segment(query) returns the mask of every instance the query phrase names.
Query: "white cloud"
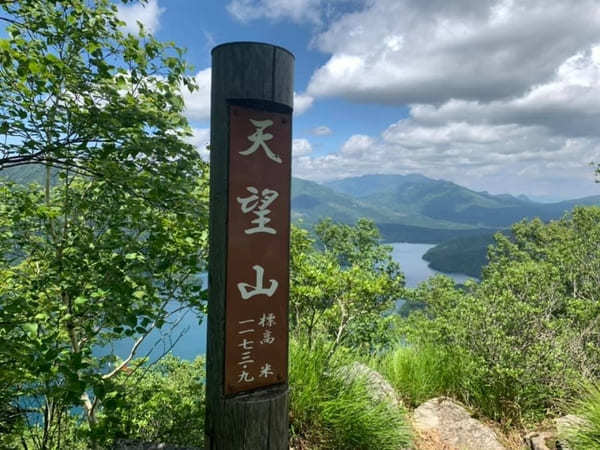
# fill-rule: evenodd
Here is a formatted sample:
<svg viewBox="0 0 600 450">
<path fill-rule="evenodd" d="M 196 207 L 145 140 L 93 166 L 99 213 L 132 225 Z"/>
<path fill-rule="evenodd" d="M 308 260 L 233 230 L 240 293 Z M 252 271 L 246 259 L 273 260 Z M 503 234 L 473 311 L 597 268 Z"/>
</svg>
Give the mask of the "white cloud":
<svg viewBox="0 0 600 450">
<path fill-rule="evenodd" d="M 194 128 L 192 131 L 193 135 L 188 139 L 188 142 L 196 147 L 200 155 L 205 161 L 209 161 L 209 152 L 207 148 L 210 142 L 210 128 Z"/>
<path fill-rule="evenodd" d="M 321 8 L 322 0 L 232 0 L 227 6 L 228 12 L 236 19 L 242 22 L 246 22 L 262 18 L 266 18 L 272 20 L 279 20 L 288 18 L 297 23 L 304 22 L 319 23 L 321 19 Z"/>
<path fill-rule="evenodd" d="M 342 146 L 340 152 L 344 157 L 360 158 L 371 150 L 375 143 L 374 139 L 366 135 L 352 135 Z"/>
<path fill-rule="evenodd" d="M 211 87 L 211 69 L 210 67 L 198 72 L 194 77 L 197 85 L 198 85 L 198 89 L 191 93 L 185 86 L 182 90 L 185 106 L 185 115 L 192 120 L 206 120 L 210 119 Z"/>
<path fill-rule="evenodd" d="M 302 138 L 300 139 L 293 139 L 292 146 L 292 155 L 294 158 L 306 156 L 312 153 L 312 146 L 307 139 Z"/>
<path fill-rule="evenodd" d="M 151 33 L 156 32 L 160 26 L 160 15 L 167 10 L 164 8 L 160 7 L 158 0 L 150 0 L 146 3 L 134 3 L 129 5 L 119 4 L 118 7 L 118 17 L 126 23 L 125 30 L 135 35 L 139 31 L 138 22 L 141 22 L 146 30 Z"/>
<path fill-rule="evenodd" d="M 568 58 L 590 50 L 590 43 L 600 41 L 600 11 L 597 0 L 563 0 L 556 2 L 537 0 L 454 0 L 372 0 L 361 10 L 346 14 L 334 22 L 313 41 L 321 51 L 331 55 L 329 60 L 313 74 L 306 93 L 313 96 L 341 96 L 355 101 L 402 104 L 411 103 L 438 103 L 456 99 L 488 101 L 519 96 L 536 85 L 548 82 Z"/>
<path fill-rule="evenodd" d="M 314 97 L 304 94 L 298 94 L 294 91 L 294 115 L 298 116 L 302 114 L 311 107 L 314 101 Z"/>
<path fill-rule="evenodd" d="M 428 0 L 371 0 L 360 10 L 346 14 L 333 22 L 314 39 L 314 45 L 331 57 L 314 73 L 305 93 L 313 97 L 340 96 L 352 101 L 404 105 L 409 107 L 408 117 L 393 123 L 378 136 L 355 135 L 350 137 L 336 152 L 325 156 L 299 158 L 294 170 L 296 175 L 320 180 L 372 173 L 401 173 L 418 172 L 436 178 L 448 179 L 473 188 L 501 192 L 570 196 L 600 193 L 600 186 L 594 184 L 590 161 L 600 159 L 600 13 L 597 0 L 563 0 L 556 2 L 537 0 Z"/>
<path fill-rule="evenodd" d="M 407 118 L 394 123 L 377 138 L 359 134 L 352 136 L 343 144 L 338 152 L 323 156 L 299 158 L 294 167 L 294 175 L 319 181 L 375 173 L 421 173 L 429 177 L 446 179 L 477 190 L 488 190 L 496 193 L 509 192 L 514 194 L 525 193 L 533 195 L 560 195 L 564 197 L 586 195 L 594 191 L 593 174 L 588 162 L 600 159 L 600 147 L 597 139 L 582 137 L 568 137 L 555 134 L 545 126 L 530 126 L 515 124 L 472 124 L 465 122 L 449 122 L 441 124 L 423 123 L 414 118 Z M 600 185 L 596 190 L 600 195 Z"/>
<path fill-rule="evenodd" d="M 544 125 L 557 134 L 572 136 L 600 136 L 600 58 L 594 56 L 600 49 L 598 45 L 592 47 L 590 51 L 580 53 L 566 60 L 558 69 L 554 78 L 545 83 L 534 86 L 522 96 L 506 100 L 497 100 L 490 102 L 459 100 L 451 100 L 439 106 L 425 104 L 411 105 L 411 115 L 423 123 L 440 124 L 450 121 L 466 121 L 472 123 L 519 123 L 525 125 Z"/>
<path fill-rule="evenodd" d="M 327 136 L 332 134 L 333 133 L 331 129 L 329 127 L 325 126 L 320 126 L 313 128 L 311 131 L 312 134 L 318 136 Z"/>
</svg>

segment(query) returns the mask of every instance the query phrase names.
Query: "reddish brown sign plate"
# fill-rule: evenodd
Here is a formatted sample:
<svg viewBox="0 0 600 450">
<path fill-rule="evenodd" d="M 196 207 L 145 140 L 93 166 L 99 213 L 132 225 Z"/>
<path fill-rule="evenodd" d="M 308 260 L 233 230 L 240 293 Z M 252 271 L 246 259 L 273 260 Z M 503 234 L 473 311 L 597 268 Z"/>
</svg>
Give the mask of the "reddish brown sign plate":
<svg viewBox="0 0 600 450">
<path fill-rule="evenodd" d="M 288 343 L 289 252 L 291 143 L 291 115 L 230 106 L 229 198 L 228 227 L 227 286 L 225 345 L 225 394 L 230 395 L 287 381 Z"/>
</svg>

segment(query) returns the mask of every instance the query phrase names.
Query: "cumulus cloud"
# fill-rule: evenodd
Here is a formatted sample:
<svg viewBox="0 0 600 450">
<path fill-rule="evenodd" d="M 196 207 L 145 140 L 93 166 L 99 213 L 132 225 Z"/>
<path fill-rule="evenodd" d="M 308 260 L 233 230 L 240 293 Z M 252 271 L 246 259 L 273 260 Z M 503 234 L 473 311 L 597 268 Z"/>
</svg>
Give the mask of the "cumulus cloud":
<svg viewBox="0 0 600 450">
<path fill-rule="evenodd" d="M 322 51 L 331 55 L 330 59 L 313 74 L 306 93 L 313 96 L 341 96 L 355 101 L 403 104 L 410 103 L 442 103 L 454 98 L 484 102 L 524 95 L 532 86 L 548 82 L 567 59 L 590 49 L 590 43 L 600 41 L 600 10 L 596 0 L 563 0 L 559 2 L 536 0 L 458 0 L 450 2 L 443 0 L 374 0 L 366 3 L 365 9 L 344 15 L 316 37 L 314 43 Z"/>
<path fill-rule="evenodd" d="M 332 134 L 333 133 L 331 129 L 329 127 L 325 126 L 320 126 L 313 128 L 311 131 L 312 134 L 318 136 L 327 136 Z"/>
<path fill-rule="evenodd" d="M 182 90 L 185 106 L 185 115 L 192 120 L 206 120 L 210 119 L 210 105 L 211 99 L 210 95 L 211 87 L 211 68 L 209 67 L 197 73 L 194 78 L 198 87 L 198 89 L 191 93 L 185 86 Z"/>
<path fill-rule="evenodd" d="M 139 31 L 138 22 L 141 22 L 146 30 L 151 33 L 156 32 L 160 26 L 160 16 L 167 9 L 160 7 L 158 0 L 150 0 L 146 3 L 134 3 L 129 5 L 123 4 L 118 4 L 118 15 L 121 20 L 125 22 L 125 30 L 135 35 Z"/>
<path fill-rule="evenodd" d="M 392 124 L 379 136 L 353 135 L 343 144 L 338 152 L 323 156 L 299 158 L 294 168 L 296 176 L 321 181 L 373 173 L 421 173 L 434 178 L 442 178 L 479 190 L 489 190 L 496 193 L 509 192 L 516 194 L 525 192 L 534 195 L 556 195 L 558 186 L 563 197 L 583 195 L 594 188 L 592 170 L 588 165 L 590 161 L 600 159 L 600 148 L 597 140 L 586 137 L 572 137 L 557 135 L 545 126 L 510 124 L 473 124 L 465 122 L 449 122 L 441 124 L 423 123 L 414 118 L 410 117 Z"/>
<path fill-rule="evenodd" d="M 293 139 L 292 146 L 292 155 L 294 158 L 306 156 L 312 153 L 312 146 L 308 140 L 303 138 L 298 139 Z"/>
<path fill-rule="evenodd" d="M 302 114 L 311 107 L 314 101 L 314 97 L 304 94 L 299 94 L 294 91 L 294 115 L 298 116 Z"/>
<path fill-rule="evenodd" d="M 506 100 L 497 100 L 490 102 L 473 101 L 453 99 L 437 107 L 430 104 L 417 104 L 411 106 L 411 115 L 423 123 L 440 124 L 450 121 L 465 121 L 471 123 L 489 123 L 493 124 L 510 123 L 519 123 L 525 125 L 544 125 L 555 133 L 573 137 L 578 136 L 600 136 L 600 45 L 595 45 L 588 51 L 578 53 L 560 65 L 555 76 L 548 82 L 534 86 L 523 95 Z"/>
<path fill-rule="evenodd" d="M 330 56 L 329 60 L 314 72 L 305 93 L 313 97 L 338 96 L 354 101 L 408 106 L 408 116 L 392 124 L 378 136 L 355 135 L 350 137 L 334 154 L 300 158 L 294 169 L 297 175 L 319 180 L 374 173 L 402 173 L 419 172 L 432 177 L 448 179 L 472 188 L 503 192 L 572 196 L 594 192 L 593 174 L 588 162 L 600 159 L 600 12 L 596 0 L 549 2 L 538 0 L 429 0 L 371 0 L 360 10 L 348 13 L 333 22 L 313 40 L 315 46 Z"/>
</svg>

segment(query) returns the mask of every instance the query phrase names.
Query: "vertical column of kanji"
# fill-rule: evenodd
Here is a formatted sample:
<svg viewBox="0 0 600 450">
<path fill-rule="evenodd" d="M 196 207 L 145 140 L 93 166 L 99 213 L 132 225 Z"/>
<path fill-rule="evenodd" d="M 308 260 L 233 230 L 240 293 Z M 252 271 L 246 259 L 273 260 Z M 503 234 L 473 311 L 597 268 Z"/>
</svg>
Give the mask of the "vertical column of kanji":
<svg viewBox="0 0 600 450">
<path fill-rule="evenodd" d="M 293 103 L 293 56 L 285 49 L 261 43 L 232 43 L 213 48 L 211 119 L 211 198 L 207 374 L 206 449 L 288 449 L 287 359 L 288 339 L 287 305 L 289 290 L 289 240 L 291 145 L 291 115 Z"/>
</svg>

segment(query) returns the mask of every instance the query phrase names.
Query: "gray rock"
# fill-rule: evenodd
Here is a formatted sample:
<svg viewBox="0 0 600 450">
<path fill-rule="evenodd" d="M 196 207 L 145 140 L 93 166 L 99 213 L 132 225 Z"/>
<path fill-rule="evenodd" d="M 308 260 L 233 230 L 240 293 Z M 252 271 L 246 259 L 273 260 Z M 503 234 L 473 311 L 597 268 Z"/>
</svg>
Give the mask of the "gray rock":
<svg viewBox="0 0 600 450">
<path fill-rule="evenodd" d="M 376 371 L 361 363 L 355 362 L 349 366 L 345 366 L 337 370 L 336 375 L 342 379 L 350 383 L 359 377 L 363 377 L 366 379 L 369 393 L 375 401 L 386 401 L 395 407 L 400 407 L 401 405 L 395 390 L 387 380 L 380 374 Z"/>
<path fill-rule="evenodd" d="M 556 437 L 555 433 L 548 431 L 534 431 L 527 434 L 524 438 L 526 444 L 528 449 L 533 450 L 554 450 L 556 447 Z"/>
<path fill-rule="evenodd" d="M 569 450 L 570 448 L 567 443 L 566 438 L 570 433 L 573 429 L 585 424 L 585 420 L 577 415 L 570 414 L 554 419 L 554 424 L 556 428 L 557 435 L 556 448 L 562 450 Z"/>
<path fill-rule="evenodd" d="M 466 409 L 451 399 L 444 397 L 438 397 L 430 400 L 419 406 L 414 412 L 413 419 L 415 430 L 423 436 L 431 435 L 443 445 L 450 449 L 463 450 L 505 450 L 504 446 L 500 443 L 497 436 L 491 428 L 472 417 Z"/>
<path fill-rule="evenodd" d="M 579 426 L 585 424 L 585 420 L 577 415 L 570 414 L 554 419 L 554 424 L 556 428 L 557 432 L 559 436 L 563 436 L 569 432 L 570 430 Z"/>
</svg>

